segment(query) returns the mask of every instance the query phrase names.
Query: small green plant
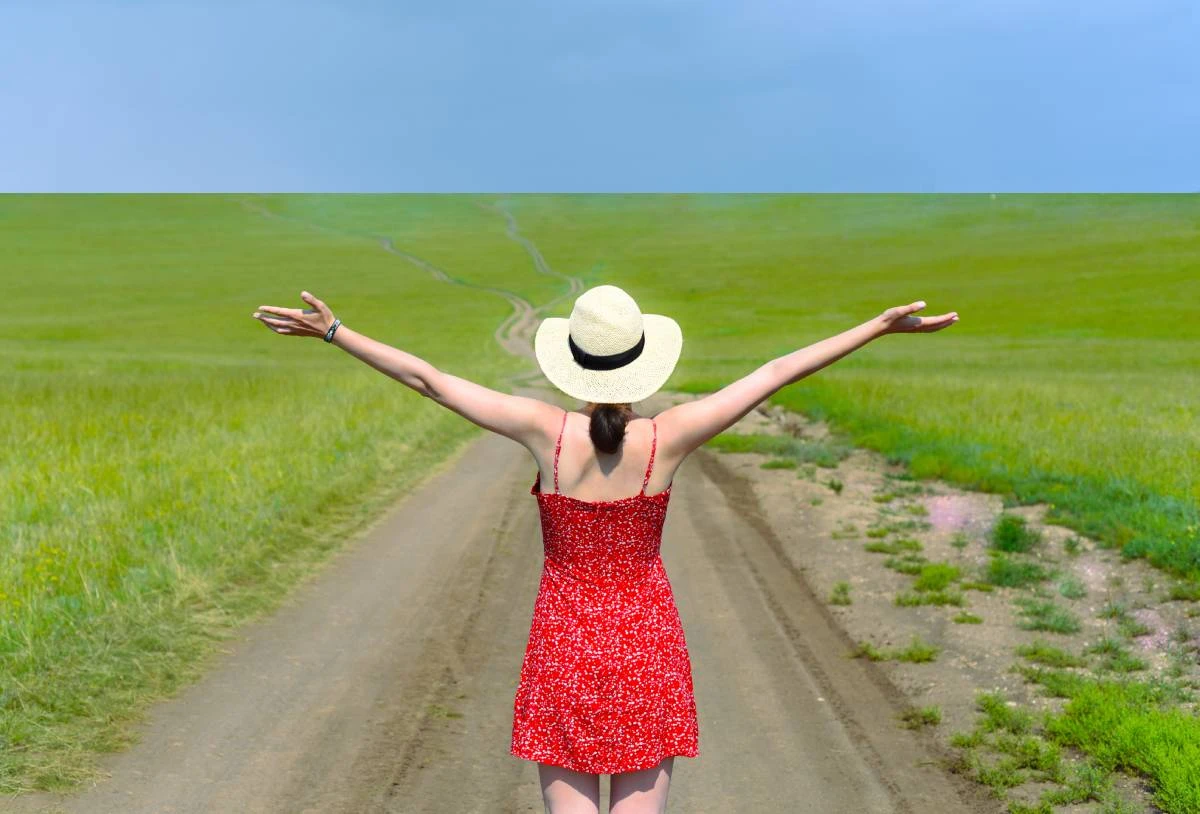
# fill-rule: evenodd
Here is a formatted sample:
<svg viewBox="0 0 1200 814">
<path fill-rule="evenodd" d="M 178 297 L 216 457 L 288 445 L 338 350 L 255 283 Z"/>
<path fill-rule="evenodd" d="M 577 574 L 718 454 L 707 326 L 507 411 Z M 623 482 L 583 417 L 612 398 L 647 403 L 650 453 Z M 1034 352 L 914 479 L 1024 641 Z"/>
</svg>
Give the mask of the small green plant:
<svg viewBox="0 0 1200 814">
<path fill-rule="evenodd" d="M 995 590 L 995 586 L 987 582 L 973 581 L 964 581 L 960 583 L 959 587 L 964 590 L 973 590 L 983 592 L 992 592 Z"/>
<path fill-rule="evenodd" d="M 793 459 L 786 459 L 778 458 L 766 461 L 761 464 L 760 468 L 769 470 L 776 469 L 795 469 L 798 463 Z"/>
<path fill-rule="evenodd" d="M 886 559 L 884 563 L 885 567 L 895 570 L 901 573 L 912 575 L 919 574 L 926 561 L 924 557 L 920 555 L 907 554 L 900 557 L 890 557 Z"/>
<path fill-rule="evenodd" d="M 995 553 L 991 558 L 986 572 L 985 579 L 994 585 L 1005 587 L 1021 587 L 1048 579 L 1050 575 L 1048 571 L 1037 563 L 1018 560 L 1001 553 Z"/>
<path fill-rule="evenodd" d="M 1111 637 L 1104 637 L 1086 648 L 1085 653 L 1096 655 L 1101 657 L 1098 667 L 1103 670 L 1121 673 L 1126 673 L 1144 670 L 1148 666 L 1145 661 L 1131 653 L 1123 642 Z"/>
<path fill-rule="evenodd" d="M 844 487 L 843 482 L 836 478 L 832 478 L 825 484 L 837 494 L 840 495 Z"/>
<path fill-rule="evenodd" d="M 873 501 L 880 503 L 888 503 L 897 497 L 896 493 L 888 491 L 890 492 L 878 493 L 873 496 Z"/>
<path fill-rule="evenodd" d="M 1061 788 L 1047 790 L 1042 796 L 1042 801 L 1049 804 L 1065 806 L 1084 803 L 1090 801 L 1100 801 L 1111 791 L 1111 773 L 1090 762 L 1084 762 L 1072 766 L 1064 779 L 1064 784 Z"/>
<path fill-rule="evenodd" d="M 992 530 L 991 543 L 994 549 L 1007 552 L 1028 552 L 1041 541 L 1041 535 L 1028 527 L 1024 518 L 1019 515 L 1005 513 L 1000 516 Z"/>
<path fill-rule="evenodd" d="M 852 600 L 850 596 L 850 586 L 848 582 L 844 581 L 840 581 L 834 584 L 828 603 L 835 605 L 848 605 L 852 604 Z"/>
<path fill-rule="evenodd" d="M 1064 549 L 1067 554 L 1071 556 L 1076 556 L 1080 553 L 1081 547 L 1081 540 L 1076 536 L 1071 536 L 1064 541 Z"/>
<path fill-rule="evenodd" d="M 952 622 L 959 624 L 982 624 L 983 620 L 982 618 L 968 611 L 962 611 L 952 618 Z"/>
<path fill-rule="evenodd" d="M 976 705 L 984 713 L 980 725 L 983 730 L 989 732 L 1005 731 L 1016 735 L 1026 734 L 1033 728 L 1034 718 L 1030 712 L 1009 703 L 999 692 L 985 692 L 977 694 Z"/>
<path fill-rule="evenodd" d="M 1039 639 L 1030 644 L 1019 646 L 1016 650 L 1017 654 L 1035 663 L 1058 668 L 1083 667 L 1087 664 L 1086 659 L 1072 654 Z"/>
<path fill-rule="evenodd" d="M 949 585 L 960 578 L 961 573 L 959 568 L 948 563 L 937 562 L 922 564 L 912 589 L 920 592 L 945 590 Z"/>
<path fill-rule="evenodd" d="M 954 533 L 950 542 L 953 547 L 961 551 L 967 547 L 969 543 L 969 538 L 962 530 Z"/>
<path fill-rule="evenodd" d="M 1069 610 L 1058 605 L 1051 600 L 1022 597 L 1015 600 L 1023 618 L 1017 625 L 1023 629 L 1052 632 L 1062 634 L 1077 633 L 1081 628 L 1079 620 Z"/>
<path fill-rule="evenodd" d="M 901 650 L 895 652 L 894 656 L 897 660 L 912 663 L 922 663 L 935 661 L 941 649 L 934 645 L 924 642 L 918 635 L 914 635 L 908 646 Z"/>
<path fill-rule="evenodd" d="M 1168 596 L 1171 601 L 1186 601 L 1195 602 L 1200 601 L 1200 579 L 1195 579 L 1188 581 L 1183 581 L 1172 584 Z"/>
<path fill-rule="evenodd" d="M 814 506 L 818 506 L 823 503 L 823 499 L 819 497 L 815 497 L 810 500 L 810 505 Z"/>
<path fill-rule="evenodd" d="M 913 707 L 907 709 L 899 716 L 905 728 L 916 729 L 940 724 L 943 717 L 939 706 L 928 706 L 919 708 Z"/>
<path fill-rule="evenodd" d="M 875 527 L 867 530 L 864 534 L 868 537 L 877 539 L 886 537 L 890 532 L 890 528 L 886 527 Z"/>
<path fill-rule="evenodd" d="M 868 543 L 864 545 L 865 550 L 876 553 L 898 554 L 904 554 L 910 552 L 915 553 L 923 550 L 923 546 L 919 541 L 909 538 L 898 538 L 888 542 L 876 542 Z"/>
<path fill-rule="evenodd" d="M 859 643 L 851 655 L 854 658 L 866 658 L 871 661 L 880 661 L 885 660 L 889 657 L 887 653 L 879 649 L 869 642 L 864 641 Z"/>
<path fill-rule="evenodd" d="M 965 605 L 965 599 L 961 593 L 954 591 L 942 590 L 940 591 L 914 592 L 906 592 L 896 595 L 894 602 L 897 606 L 909 606 L 934 605 L 943 606 L 948 605 L 961 607 Z"/>
<path fill-rule="evenodd" d="M 927 507 L 921 503 L 915 503 L 905 505 L 905 511 L 915 516 L 927 516 L 929 513 Z"/>
<path fill-rule="evenodd" d="M 1071 599 L 1079 599 L 1084 598 L 1087 594 L 1086 588 L 1081 580 L 1073 575 L 1066 575 L 1060 579 L 1058 586 L 1059 592 L 1064 598 Z"/>
</svg>

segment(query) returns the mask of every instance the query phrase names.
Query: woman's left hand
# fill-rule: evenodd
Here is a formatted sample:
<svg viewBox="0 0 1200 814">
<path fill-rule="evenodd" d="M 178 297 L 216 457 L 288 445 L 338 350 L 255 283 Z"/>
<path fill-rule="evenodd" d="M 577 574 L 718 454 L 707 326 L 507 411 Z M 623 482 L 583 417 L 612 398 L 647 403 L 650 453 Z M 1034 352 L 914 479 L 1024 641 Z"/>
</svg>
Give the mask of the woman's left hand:
<svg viewBox="0 0 1200 814">
<path fill-rule="evenodd" d="M 285 335 L 324 337 L 334 321 L 334 317 L 330 309 L 320 300 L 307 291 L 302 291 L 301 298 L 313 307 L 302 309 L 286 308 L 264 305 L 251 315 L 276 333 Z"/>
</svg>

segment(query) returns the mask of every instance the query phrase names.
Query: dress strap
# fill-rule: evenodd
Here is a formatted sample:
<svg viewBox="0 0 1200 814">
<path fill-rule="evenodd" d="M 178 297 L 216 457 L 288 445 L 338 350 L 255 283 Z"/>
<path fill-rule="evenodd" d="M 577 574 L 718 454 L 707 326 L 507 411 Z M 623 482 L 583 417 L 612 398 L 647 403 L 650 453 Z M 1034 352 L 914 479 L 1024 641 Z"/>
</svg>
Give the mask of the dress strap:
<svg viewBox="0 0 1200 814">
<path fill-rule="evenodd" d="M 553 465 L 553 469 L 554 489 L 555 493 L 559 493 L 558 478 L 558 464 L 563 434 L 568 413 L 564 410 L 563 420 L 556 446 Z"/>
<path fill-rule="evenodd" d="M 652 426 L 652 446 L 648 464 L 642 485 L 641 494 L 645 494 L 646 487 L 650 478 L 655 456 L 656 446 L 656 425 L 653 418 L 651 418 Z"/>
</svg>

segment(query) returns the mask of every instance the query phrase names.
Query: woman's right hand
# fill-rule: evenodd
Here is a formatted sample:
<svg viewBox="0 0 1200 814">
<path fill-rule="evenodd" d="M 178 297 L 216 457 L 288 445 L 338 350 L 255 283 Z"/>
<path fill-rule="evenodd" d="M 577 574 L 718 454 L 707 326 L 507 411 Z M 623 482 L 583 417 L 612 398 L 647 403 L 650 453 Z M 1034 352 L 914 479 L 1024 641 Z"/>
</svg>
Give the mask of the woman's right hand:
<svg viewBox="0 0 1200 814">
<path fill-rule="evenodd" d="M 958 321 L 957 312 L 949 312 L 942 315 L 921 317 L 912 315 L 925 307 L 925 301 L 918 301 L 907 305 L 888 308 L 879 318 L 882 333 L 932 332 L 940 330 Z"/>
</svg>

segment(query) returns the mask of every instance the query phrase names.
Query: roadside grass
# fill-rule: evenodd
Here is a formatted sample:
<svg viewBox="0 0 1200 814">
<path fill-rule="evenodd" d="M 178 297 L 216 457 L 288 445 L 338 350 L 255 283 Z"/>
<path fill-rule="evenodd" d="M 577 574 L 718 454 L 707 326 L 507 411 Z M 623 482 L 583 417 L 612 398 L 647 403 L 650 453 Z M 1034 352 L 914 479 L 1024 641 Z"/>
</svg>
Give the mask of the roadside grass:
<svg viewBox="0 0 1200 814">
<path fill-rule="evenodd" d="M 897 538 L 887 542 L 873 542 L 864 544 L 864 549 L 869 552 L 900 555 L 912 552 L 919 552 L 923 550 L 923 545 L 919 541 L 909 538 Z"/>
<path fill-rule="evenodd" d="M 1087 665 L 1087 659 L 1075 655 L 1039 639 L 1030 644 L 1020 646 L 1016 649 L 1016 653 L 1034 663 L 1057 668 L 1082 667 Z"/>
<path fill-rule="evenodd" d="M 1022 629 L 1067 634 L 1078 633 L 1081 629 L 1081 624 L 1078 618 L 1068 609 L 1056 604 L 1053 600 L 1019 597 L 1013 600 L 1020 610 L 1021 618 L 1017 625 Z"/>
<path fill-rule="evenodd" d="M 1035 562 L 1017 559 L 1002 552 L 992 552 L 984 576 L 985 581 L 994 586 L 1016 588 L 1024 587 L 1050 579 L 1052 575 L 1048 569 Z"/>
<path fill-rule="evenodd" d="M 1166 680 L 1135 681 L 1123 675 L 1078 673 L 1067 669 L 1082 666 L 1080 659 L 1040 641 L 1018 649 L 1018 655 L 1046 666 L 1018 666 L 1018 672 L 1049 695 L 1067 699 L 1057 712 L 1047 711 L 1037 715 L 1010 702 L 998 693 L 979 693 L 976 703 L 982 713 L 972 731 L 952 734 L 951 745 L 963 750 L 953 766 L 990 786 L 997 797 L 1005 797 L 1008 790 L 1034 779 L 1053 783 L 1031 808 L 1015 802 L 1010 810 L 1048 810 L 1049 806 L 1097 802 L 1101 811 L 1132 811 L 1126 802 L 1112 790 L 1111 773 L 1122 770 L 1146 778 L 1152 786 L 1155 804 L 1169 814 L 1192 814 L 1200 810 L 1200 718 L 1180 705 L 1195 703 L 1194 688 Z M 1126 652 L 1124 643 L 1106 638 L 1084 651 L 1106 658 Z M 1087 759 L 1067 767 L 1054 754 L 1059 747 L 1079 749 Z M 985 761 L 980 752 L 990 750 L 1007 757 Z"/>
<path fill-rule="evenodd" d="M 260 303 L 298 306 L 301 287 L 326 300 L 347 325 L 493 387 L 522 367 L 490 338 L 511 307 L 496 295 L 450 286 L 384 252 L 370 239 L 274 220 L 244 209 L 237 198 L 218 196 L 8 196 L 0 204 L 0 277 L 11 313 L 0 330 L 0 437 L 0 681 L 0 793 L 66 789 L 96 774 L 95 756 L 125 746 L 142 708 L 188 683 L 237 624 L 274 608 L 291 587 L 481 431 L 469 422 L 319 341 L 277 336 L 249 316 Z M 437 210 L 474 236 L 444 250 L 442 261 L 470 270 L 488 257 L 488 274 L 519 276 L 528 259 L 472 204 L 444 199 L 412 204 Z M 286 208 L 289 201 L 263 196 L 261 205 Z M 101 319 L 78 320 L 79 302 Z"/>
<path fill-rule="evenodd" d="M 705 445 L 724 453 L 754 453 L 773 456 L 775 461 L 774 468 L 790 468 L 809 463 L 826 468 L 833 468 L 852 451 L 852 446 L 843 441 L 814 441 L 786 435 L 746 434 L 722 432 L 710 439 Z"/>
<path fill-rule="evenodd" d="M 869 642 L 865 641 L 859 643 L 850 655 L 855 658 L 866 658 L 871 661 L 895 660 L 913 663 L 921 663 L 935 661 L 940 652 L 940 648 L 924 641 L 919 635 L 914 634 L 908 645 L 903 648 L 890 650 L 881 649 Z"/>
<path fill-rule="evenodd" d="M 899 716 L 903 726 L 912 729 L 917 729 L 940 724 L 942 719 L 941 707 L 935 706 L 913 707 L 907 709 Z"/>
<path fill-rule="evenodd" d="M 852 605 L 852 600 L 850 593 L 850 586 L 848 582 L 841 581 L 834 584 L 829 600 L 829 604 L 838 605 Z"/>
<path fill-rule="evenodd" d="M 1190 814 L 1200 810 L 1200 720 L 1194 714 L 1177 708 L 1178 697 L 1175 691 L 1158 684 L 1127 681 L 1096 680 L 1083 682 L 1076 687 L 1061 715 L 1051 718 L 1046 727 L 1049 735 L 1064 744 L 1080 748 L 1103 766 L 1130 771 L 1146 776 L 1153 782 L 1155 803 L 1170 814 Z"/>
<path fill-rule="evenodd" d="M 1041 535 L 1035 530 L 1029 527 L 1024 518 L 1018 515 L 1006 513 L 1002 513 L 997 520 L 992 530 L 990 541 L 992 549 L 1012 553 L 1028 553 L 1041 542 Z"/>
</svg>

